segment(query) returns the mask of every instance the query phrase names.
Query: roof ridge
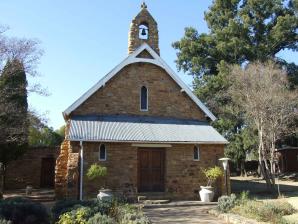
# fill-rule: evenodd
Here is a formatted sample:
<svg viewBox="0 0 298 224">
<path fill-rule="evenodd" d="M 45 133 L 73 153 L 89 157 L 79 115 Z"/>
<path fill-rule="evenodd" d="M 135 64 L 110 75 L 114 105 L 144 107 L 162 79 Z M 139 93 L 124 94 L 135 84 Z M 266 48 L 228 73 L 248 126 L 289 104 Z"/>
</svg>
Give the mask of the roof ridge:
<svg viewBox="0 0 298 224">
<path fill-rule="evenodd" d="M 68 115 L 79 106 L 93 94 L 102 87 L 113 77 L 122 69 L 126 66 L 131 64 L 141 62 L 154 64 L 160 67 L 166 71 L 171 77 L 181 88 L 181 90 L 185 91 L 186 93 L 197 105 L 212 121 L 216 120 L 216 118 L 213 114 L 194 94 L 190 89 L 170 67 L 166 63 L 148 44 L 144 42 L 144 43 L 131 54 L 127 57 L 119 64 L 114 68 L 106 75 L 92 87 L 79 98 L 70 106 L 63 112 L 64 118 L 67 119 Z M 136 56 L 146 49 L 149 53 L 154 59 L 143 58 L 139 58 Z"/>
</svg>

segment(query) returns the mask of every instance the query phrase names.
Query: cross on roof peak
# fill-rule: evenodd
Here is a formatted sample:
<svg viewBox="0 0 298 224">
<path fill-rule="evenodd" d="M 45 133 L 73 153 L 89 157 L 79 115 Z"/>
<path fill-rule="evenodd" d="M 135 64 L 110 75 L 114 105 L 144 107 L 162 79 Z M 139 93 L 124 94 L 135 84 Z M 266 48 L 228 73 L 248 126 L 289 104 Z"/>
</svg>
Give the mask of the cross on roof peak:
<svg viewBox="0 0 298 224">
<path fill-rule="evenodd" d="M 144 0 L 142 4 L 141 5 L 142 10 L 143 9 L 147 9 L 147 6 Z"/>
</svg>

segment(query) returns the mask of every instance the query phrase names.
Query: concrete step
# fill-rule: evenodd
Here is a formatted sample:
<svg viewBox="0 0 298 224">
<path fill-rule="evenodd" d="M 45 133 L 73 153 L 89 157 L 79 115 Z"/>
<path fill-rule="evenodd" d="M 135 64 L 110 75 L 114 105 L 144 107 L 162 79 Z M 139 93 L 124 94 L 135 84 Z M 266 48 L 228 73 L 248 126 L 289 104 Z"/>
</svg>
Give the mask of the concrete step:
<svg viewBox="0 0 298 224">
<path fill-rule="evenodd" d="M 138 202 L 146 205 L 157 205 L 166 204 L 170 203 L 170 200 L 143 200 Z"/>
<path fill-rule="evenodd" d="M 148 204 L 162 204 L 169 203 L 170 201 L 170 197 L 167 193 L 163 192 L 143 192 L 145 193 L 140 193 L 137 198 L 139 203 Z"/>
</svg>

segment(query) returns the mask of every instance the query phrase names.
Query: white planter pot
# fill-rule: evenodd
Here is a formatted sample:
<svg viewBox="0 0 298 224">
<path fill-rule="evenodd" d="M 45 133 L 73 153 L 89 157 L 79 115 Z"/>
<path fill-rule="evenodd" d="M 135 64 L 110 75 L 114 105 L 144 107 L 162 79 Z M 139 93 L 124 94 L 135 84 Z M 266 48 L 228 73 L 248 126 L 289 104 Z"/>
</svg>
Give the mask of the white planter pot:
<svg viewBox="0 0 298 224">
<path fill-rule="evenodd" d="M 99 189 L 99 194 L 97 195 L 97 199 L 100 200 L 104 201 L 108 201 L 112 200 L 113 194 L 112 195 L 112 190 L 108 189 L 101 189 L 100 191 Z"/>
<path fill-rule="evenodd" d="M 213 200 L 214 196 L 214 192 L 213 187 L 209 186 L 201 186 L 201 190 L 199 191 L 200 197 L 202 202 L 211 202 Z"/>
</svg>

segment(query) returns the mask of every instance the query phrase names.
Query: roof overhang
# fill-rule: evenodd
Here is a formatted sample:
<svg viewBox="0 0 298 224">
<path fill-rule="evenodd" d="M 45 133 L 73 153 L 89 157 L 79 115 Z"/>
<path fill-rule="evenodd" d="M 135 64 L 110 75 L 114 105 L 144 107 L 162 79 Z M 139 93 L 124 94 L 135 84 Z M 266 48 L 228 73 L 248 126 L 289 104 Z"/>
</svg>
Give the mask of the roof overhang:
<svg viewBox="0 0 298 224">
<path fill-rule="evenodd" d="M 104 116 L 94 119 L 94 118 L 86 120 L 85 118 L 70 120 L 69 126 L 70 124 L 69 132 L 65 139 L 72 141 L 103 142 L 117 142 L 136 143 L 177 144 L 228 144 L 228 141 L 215 130 L 212 126 L 205 122 L 194 121 L 188 120 L 168 119 L 151 117 L 147 118 L 141 117 L 132 117 Z"/>
<path fill-rule="evenodd" d="M 103 87 L 104 87 L 107 82 L 113 77 L 122 69 L 126 66 L 130 64 L 142 62 L 143 63 L 150 63 L 158 66 L 164 69 L 171 77 L 181 88 L 181 91 L 185 92 L 195 103 L 213 122 L 216 118 L 210 110 L 195 96 L 191 90 L 176 74 L 162 59 L 147 43 L 143 43 L 140 47 L 131 54 L 105 76 L 91 88 L 78 99 L 62 113 L 65 119 L 77 108 L 92 95 L 98 90 Z M 152 59 L 146 58 L 139 58 L 137 57 L 143 50 L 147 50 L 152 57 Z"/>
</svg>

